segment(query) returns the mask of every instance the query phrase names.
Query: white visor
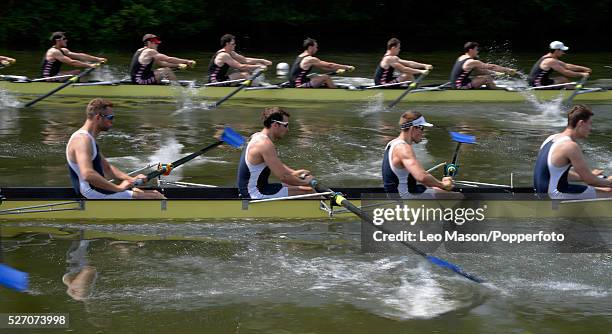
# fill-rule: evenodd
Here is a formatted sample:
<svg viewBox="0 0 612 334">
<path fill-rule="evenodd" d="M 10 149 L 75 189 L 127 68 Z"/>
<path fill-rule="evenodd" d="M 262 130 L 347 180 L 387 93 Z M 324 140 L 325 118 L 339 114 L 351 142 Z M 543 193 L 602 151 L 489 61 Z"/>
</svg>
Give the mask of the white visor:
<svg viewBox="0 0 612 334">
<path fill-rule="evenodd" d="M 434 125 L 430 123 L 427 122 L 423 116 L 420 116 L 420 117 L 412 121 L 406 122 L 402 124 L 401 125 L 400 127 L 403 131 L 403 129 L 407 129 L 411 127 L 412 126 L 418 126 L 433 127 Z"/>
</svg>

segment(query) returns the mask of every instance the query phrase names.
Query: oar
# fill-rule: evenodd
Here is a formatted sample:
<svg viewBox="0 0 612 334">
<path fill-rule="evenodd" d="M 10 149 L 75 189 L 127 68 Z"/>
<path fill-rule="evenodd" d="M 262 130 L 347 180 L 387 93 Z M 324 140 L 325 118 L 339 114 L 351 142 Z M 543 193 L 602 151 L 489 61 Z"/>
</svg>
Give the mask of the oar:
<svg viewBox="0 0 612 334">
<path fill-rule="evenodd" d="M 457 146 L 453 155 L 452 162 L 446 165 L 444 171 L 444 175 L 454 177 L 458 172 L 459 166 L 457 163 L 460 148 L 462 143 L 471 144 L 476 144 L 475 136 L 453 132 L 451 130 L 450 134 L 453 141 L 457 142 Z"/>
<path fill-rule="evenodd" d="M 168 175 L 172 169 L 177 167 L 193 159 L 218 146 L 224 143 L 226 143 L 234 147 L 240 147 L 245 143 L 244 138 L 230 127 L 225 127 L 220 139 L 220 140 L 203 148 L 202 149 L 169 164 L 160 164 L 158 170 L 152 172 L 147 175 L 147 181 L 162 175 Z M 138 179 L 134 184 L 136 187 L 145 183 L 142 179 Z"/>
<path fill-rule="evenodd" d="M 238 79 L 234 80 L 230 80 L 218 82 L 208 83 L 203 85 L 203 87 L 217 86 L 222 85 L 236 83 L 240 83 L 245 81 L 247 79 Z"/>
<path fill-rule="evenodd" d="M 211 108 L 216 108 L 246 87 L 251 85 L 253 81 L 254 80 L 262 74 L 265 70 L 266 69 L 259 69 L 255 71 L 255 72 L 252 76 L 243 82 L 242 82 L 240 86 L 217 102 L 213 104 L 210 105 Z"/>
<path fill-rule="evenodd" d="M 428 69 L 427 71 L 420 76 L 406 88 L 406 90 L 395 100 L 389 104 L 389 108 L 392 108 L 398 103 L 408 94 L 418 86 L 419 84 L 430 72 Z"/>
<path fill-rule="evenodd" d="M 29 107 L 46 98 L 50 96 L 72 84 L 78 82 L 79 79 L 84 76 L 87 75 L 101 65 L 97 63 L 95 67 L 93 67 L 89 68 L 79 74 L 75 76 L 74 76 L 65 83 L 59 86 L 48 93 L 33 100 L 29 102 L 25 105 L 25 107 Z"/>
<path fill-rule="evenodd" d="M 2 255 L 1 234 L 0 230 L 0 284 L 8 288 L 21 292 L 26 291 L 28 288 L 29 278 L 28 274 L 15 269 L 7 265 L 2 263 L 3 260 Z"/>
<path fill-rule="evenodd" d="M 314 179 L 309 183 L 318 193 L 327 193 L 332 192 L 332 195 L 325 195 L 337 204 L 345 208 L 367 222 L 374 222 L 371 216 L 347 200 L 342 194 L 335 192 L 319 183 Z M 426 254 L 425 252 L 405 241 L 401 241 L 401 243 L 419 255 L 420 255 L 428 260 L 432 263 L 441 267 L 447 268 L 464 277 L 478 283 L 484 282 L 484 280 L 464 271 L 458 266 L 449 262 L 434 256 Z M 371 225 L 385 233 L 392 233 L 384 229 L 383 225 Z"/>
<path fill-rule="evenodd" d="M 565 103 L 566 105 L 571 106 L 571 105 L 573 102 L 574 97 L 579 94 L 580 91 L 583 87 L 587 80 L 588 80 L 589 76 L 584 76 L 574 88 L 574 92 L 569 96 Z"/>
</svg>

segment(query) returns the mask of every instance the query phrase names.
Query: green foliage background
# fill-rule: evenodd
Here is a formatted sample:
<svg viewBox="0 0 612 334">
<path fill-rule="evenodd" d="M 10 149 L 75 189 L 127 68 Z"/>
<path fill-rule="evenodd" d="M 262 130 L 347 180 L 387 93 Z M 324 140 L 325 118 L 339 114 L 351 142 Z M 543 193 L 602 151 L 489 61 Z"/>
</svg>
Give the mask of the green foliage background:
<svg viewBox="0 0 612 334">
<path fill-rule="evenodd" d="M 395 35 L 416 49 L 446 50 L 459 49 L 466 40 L 510 42 L 514 48 L 532 51 L 543 51 L 549 41 L 557 39 L 580 49 L 610 51 L 605 41 L 610 40 L 608 24 L 611 17 L 612 0 L 595 1 L 545 0 L 489 1 L 354 1 L 347 0 L 317 1 L 227 0 L 221 1 L 185 0 L 118 0 L 96 1 L 4 0 L 0 7 L 0 48 L 37 49 L 48 44 L 47 39 L 52 31 L 65 31 L 81 47 L 93 47 L 97 49 L 130 49 L 140 45 L 141 35 L 151 32 L 160 35 L 166 44 L 182 49 L 215 48 L 220 35 L 227 32 L 238 35 L 242 47 L 264 51 L 298 49 L 304 37 L 311 36 L 325 43 L 327 49 L 377 50 L 383 48 L 387 39 Z"/>
</svg>

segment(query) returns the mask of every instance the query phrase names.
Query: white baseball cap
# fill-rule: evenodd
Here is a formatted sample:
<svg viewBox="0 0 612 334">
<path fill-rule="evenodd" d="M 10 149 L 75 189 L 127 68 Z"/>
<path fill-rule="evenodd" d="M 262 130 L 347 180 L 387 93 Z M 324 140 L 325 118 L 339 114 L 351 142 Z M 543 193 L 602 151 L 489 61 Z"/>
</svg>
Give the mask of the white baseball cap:
<svg viewBox="0 0 612 334">
<path fill-rule="evenodd" d="M 550 43 L 550 49 L 553 50 L 559 50 L 566 51 L 570 48 L 566 46 L 565 47 L 564 43 L 563 43 L 559 41 L 554 41 Z"/>
</svg>

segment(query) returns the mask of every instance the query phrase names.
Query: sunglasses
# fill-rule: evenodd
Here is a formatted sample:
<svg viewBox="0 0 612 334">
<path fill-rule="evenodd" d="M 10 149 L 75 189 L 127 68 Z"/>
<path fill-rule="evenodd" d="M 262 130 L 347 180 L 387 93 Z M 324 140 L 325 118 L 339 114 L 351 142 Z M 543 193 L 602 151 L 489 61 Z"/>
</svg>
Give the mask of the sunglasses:
<svg viewBox="0 0 612 334">
<path fill-rule="evenodd" d="M 418 125 L 420 126 L 414 126 L 414 127 L 419 129 L 419 130 L 423 131 L 425 127 L 422 125 Z"/>
<path fill-rule="evenodd" d="M 115 114 L 110 114 L 106 115 L 98 114 L 102 117 L 110 121 L 113 121 L 115 116 L 113 115 Z"/>
<path fill-rule="evenodd" d="M 273 120 L 274 123 L 277 123 L 285 127 L 286 128 L 290 127 L 289 126 L 289 122 L 284 122 L 276 120 Z"/>
</svg>

